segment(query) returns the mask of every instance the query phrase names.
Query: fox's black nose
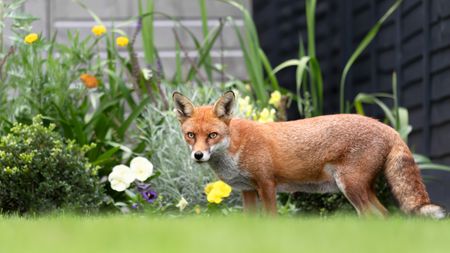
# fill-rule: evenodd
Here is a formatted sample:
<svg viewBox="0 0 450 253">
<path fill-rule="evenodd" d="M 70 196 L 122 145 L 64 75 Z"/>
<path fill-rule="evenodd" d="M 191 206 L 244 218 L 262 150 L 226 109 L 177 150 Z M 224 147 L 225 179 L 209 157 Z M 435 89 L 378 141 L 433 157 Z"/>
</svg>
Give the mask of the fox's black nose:
<svg viewBox="0 0 450 253">
<path fill-rule="evenodd" d="M 195 159 L 199 160 L 202 159 L 203 155 L 203 153 L 199 151 L 197 153 L 196 151 L 194 155 Z"/>
</svg>

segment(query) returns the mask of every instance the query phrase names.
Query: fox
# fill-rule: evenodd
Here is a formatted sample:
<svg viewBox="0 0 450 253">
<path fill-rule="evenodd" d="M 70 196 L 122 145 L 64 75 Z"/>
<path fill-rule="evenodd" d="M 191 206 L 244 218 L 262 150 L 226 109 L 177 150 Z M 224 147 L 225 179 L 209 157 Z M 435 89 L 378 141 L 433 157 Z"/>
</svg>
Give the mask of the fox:
<svg viewBox="0 0 450 253">
<path fill-rule="evenodd" d="M 359 216 L 375 215 L 384 217 L 388 215 L 388 211 L 378 199 L 374 190 L 375 180 L 380 173 L 384 173 L 391 190 L 402 211 L 407 214 L 418 215 L 441 219 L 447 215 L 442 207 L 432 204 L 427 192 L 417 165 L 410 150 L 397 132 L 389 126 L 375 119 L 355 114 L 334 114 L 290 121 L 263 123 L 233 117 L 233 110 L 235 103 L 235 95 L 233 91 L 227 91 L 212 105 L 195 106 L 190 99 L 178 92 L 173 93 L 174 110 L 181 127 L 181 132 L 191 151 L 190 156 L 195 162 L 209 164 L 216 175 L 234 189 L 241 191 L 244 211 L 252 212 L 256 211 L 259 200 L 267 214 L 277 215 L 277 192 L 335 193 L 340 191 L 353 206 Z"/>
</svg>

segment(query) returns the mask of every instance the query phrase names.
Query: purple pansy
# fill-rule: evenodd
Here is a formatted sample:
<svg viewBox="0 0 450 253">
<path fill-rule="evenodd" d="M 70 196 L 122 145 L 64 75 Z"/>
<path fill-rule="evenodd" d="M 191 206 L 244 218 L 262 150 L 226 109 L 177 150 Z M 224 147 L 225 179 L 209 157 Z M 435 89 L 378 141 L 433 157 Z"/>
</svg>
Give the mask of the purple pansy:
<svg viewBox="0 0 450 253">
<path fill-rule="evenodd" d="M 138 186 L 138 190 L 142 196 L 148 203 L 152 203 L 156 200 L 158 196 L 157 192 L 152 189 L 149 184 L 139 184 Z"/>
</svg>

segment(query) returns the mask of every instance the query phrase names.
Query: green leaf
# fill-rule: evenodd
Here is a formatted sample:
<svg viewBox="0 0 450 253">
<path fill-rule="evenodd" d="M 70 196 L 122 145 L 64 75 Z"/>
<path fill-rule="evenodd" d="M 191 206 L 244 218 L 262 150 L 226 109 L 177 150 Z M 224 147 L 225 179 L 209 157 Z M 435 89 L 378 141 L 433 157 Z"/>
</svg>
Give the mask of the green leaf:
<svg viewBox="0 0 450 253">
<path fill-rule="evenodd" d="M 125 133 L 128 129 L 134 120 L 138 117 L 139 117 L 142 112 L 147 104 L 150 102 L 150 98 L 148 97 L 147 97 L 140 102 L 140 103 L 132 112 L 128 117 L 122 124 L 118 130 L 118 132 L 120 136 L 124 136 Z"/>
<path fill-rule="evenodd" d="M 120 147 L 113 147 L 105 152 L 99 156 L 98 156 L 96 160 L 91 163 L 95 166 L 98 165 L 101 165 L 109 161 L 113 155 L 119 151 L 120 149 Z"/>
<path fill-rule="evenodd" d="M 381 27 L 388 17 L 392 15 L 402 2 L 402 0 L 396 0 L 395 2 L 387 11 L 376 23 L 369 31 L 364 37 L 346 63 L 341 77 L 340 84 L 340 112 L 342 113 L 346 112 L 345 105 L 345 99 L 344 95 L 345 91 L 345 86 L 346 78 L 352 66 L 361 54 L 373 40 L 377 34 Z"/>
</svg>

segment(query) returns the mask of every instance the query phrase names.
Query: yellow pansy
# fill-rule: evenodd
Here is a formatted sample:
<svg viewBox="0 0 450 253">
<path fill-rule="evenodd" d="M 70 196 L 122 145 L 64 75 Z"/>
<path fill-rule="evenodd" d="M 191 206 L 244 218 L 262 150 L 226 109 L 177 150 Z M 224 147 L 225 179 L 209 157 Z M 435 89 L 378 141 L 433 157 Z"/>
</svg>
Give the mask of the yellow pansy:
<svg viewBox="0 0 450 253">
<path fill-rule="evenodd" d="M 25 43 L 30 45 L 37 41 L 39 38 L 38 34 L 34 33 L 31 33 L 27 35 L 24 39 L 24 41 Z"/>
<path fill-rule="evenodd" d="M 214 187 L 214 183 L 210 183 L 206 185 L 204 189 L 205 194 L 208 195 Z"/>
<path fill-rule="evenodd" d="M 222 181 L 218 181 L 214 183 L 214 189 L 218 191 L 222 197 L 229 197 L 232 190 L 232 188 L 227 184 Z"/>
<path fill-rule="evenodd" d="M 93 25 L 91 32 L 92 30 L 92 33 L 96 36 L 102 36 L 107 31 L 105 26 L 101 25 L 95 25 L 94 27 Z"/>
<path fill-rule="evenodd" d="M 222 181 L 215 181 L 217 182 L 209 183 L 205 188 L 205 194 L 206 192 L 208 202 L 218 204 L 222 202 L 223 198 L 229 197 L 232 190 L 232 189 L 229 185 Z"/>
<path fill-rule="evenodd" d="M 126 47 L 128 45 L 129 41 L 129 39 L 128 38 L 124 36 L 121 36 L 116 39 L 116 44 L 120 47 Z"/>
<path fill-rule="evenodd" d="M 223 199 L 222 196 L 221 196 L 219 191 L 215 189 L 213 189 L 207 196 L 207 198 L 208 202 L 217 204 L 221 203 Z"/>
<path fill-rule="evenodd" d="M 279 107 L 281 99 L 281 93 L 277 90 L 273 92 L 272 91 L 271 96 L 269 102 L 269 104 L 276 106 L 274 107 Z"/>
</svg>

